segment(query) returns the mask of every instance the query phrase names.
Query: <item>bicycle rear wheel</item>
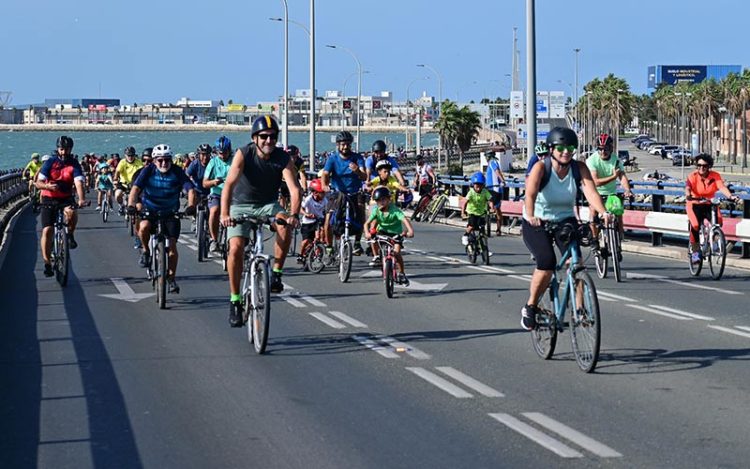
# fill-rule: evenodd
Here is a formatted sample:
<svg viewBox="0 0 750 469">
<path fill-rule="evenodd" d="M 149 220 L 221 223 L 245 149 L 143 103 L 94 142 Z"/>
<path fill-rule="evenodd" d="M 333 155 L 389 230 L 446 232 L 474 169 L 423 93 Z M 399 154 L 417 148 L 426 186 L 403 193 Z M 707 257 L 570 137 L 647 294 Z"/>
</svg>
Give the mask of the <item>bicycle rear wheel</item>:
<svg viewBox="0 0 750 469">
<path fill-rule="evenodd" d="M 324 257 L 325 255 L 325 245 L 319 242 L 315 242 L 308 251 L 306 260 L 308 269 L 314 273 L 320 273 L 325 267 Z"/>
<path fill-rule="evenodd" d="M 430 198 L 427 196 L 423 196 L 420 200 L 415 209 L 410 219 L 417 222 L 423 220 L 426 210 L 430 202 Z"/>
<path fill-rule="evenodd" d="M 197 215 L 196 226 L 197 226 L 196 230 L 198 243 L 198 249 L 197 253 L 199 262 L 203 262 L 207 256 L 206 223 L 206 218 L 204 210 L 198 210 Z"/>
<path fill-rule="evenodd" d="M 596 366 L 600 352 L 601 328 L 598 299 L 594 283 L 590 276 L 584 271 L 575 272 L 573 277 L 574 285 L 574 292 L 570 299 L 568 307 L 570 314 L 570 323 L 572 347 L 579 368 L 586 373 L 592 372 Z M 578 309 L 574 306 L 578 303 Z"/>
<path fill-rule="evenodd" d="M 384 261 L 383 272 L 386 294 L 389 299 L 393 297 L 394 284 L 393 269 L 394 268 L 392 259 L 386 258 Z"/>
<path fill-rule="evenodd" d="M 610 232 L 609 241 L 609 245 L 610 255 L 612 263 L 613 271 L 616 282 L 622 282 L 621 273 L 620 258 L 621 254 L 619 230 L 616 225 Z"/>
<path fill-rule="evenodd" d="M 228 253 L 227 234 L 226 228 L 222 224 L 219 229 L 219 238 L 218 242 L 221 253 L 222 263 L 222 267 L 223 271 L 227 272 L 227 257 Z"/>
<path fill-rule="evenodd" d="M 342 283 L 346 283 L 349 279 L 351 270 L 352 262 L 352 246 L 350 240 L 346 239 L 341 241 L 340 253 L 339 266 L 339 278 Z"/>
<path fill-rule="evenodd" d="M 55 267 L 56 279 L 60 286 L 64 288 L 67 284 L 69 265 L 69 247 L 67 234 L 65 229 L 56 229 L 56 241 L 57 248 L 54 267 Z"/>
<path fill-rule="evenodd" d="M 722 277 L 725 266 L 727 252 L 726 251 L 726 239 L 724 233 L 718 226 L 713 226 L 710 231 L 710 241 L 708 261 L 711 274 L 714 280 L 718 280 Z"/>
<path fill-rule="evenodd" d="M 538 305 L 539 312 L 536 315 L 536 325 L 535 329 L 531 331 L 532 344 L 536 353 L 543 359 L 547 360 L 551 358 L 555 350 L 558 330 L 557 325 L 557 319 L 554 310 L 554 306 L 552 285 L 548 291 L 548 296 L 543 293 Z"/>
<path fill-rule="evenodd" d="M 108 221 L 109 211 L 109 205 L 106 196 L 105 196 L 101 206 L 101 213 L 103 222 L 105 223 Z"/>
<path fill-rule="evenodd" d="M 437 203 L 434 210 L 430 215 L 429 223 L 434 223 L 437 217 L 443 210 L 447 202 L 447 198 L 443 196 L 440 199 Z"/>
<path fill-rule="evenodd" d="M 251 302 L 245 302 L 252 309 L 250 318 L 252 323 L 248 326 L 248 339 L 253 345 L 255 351 L 259 354 L 264 354 L 267 344 L 270 319 L 270 284 L 268 264 L 265 259 L 259 258 L 255 262 L 253 277 L 251 284 Z"/>
<path fill-rule="evenodd" d="M 167 277 L 168 270 L 166 248 L 164 240 L 160 240 L 156 245 L 155 252 L 152 253 L 155 257 L 156 266 L 154 272 L 156 276 L 156 298 L 159 309 L 166 309 Z"/>
</svg>

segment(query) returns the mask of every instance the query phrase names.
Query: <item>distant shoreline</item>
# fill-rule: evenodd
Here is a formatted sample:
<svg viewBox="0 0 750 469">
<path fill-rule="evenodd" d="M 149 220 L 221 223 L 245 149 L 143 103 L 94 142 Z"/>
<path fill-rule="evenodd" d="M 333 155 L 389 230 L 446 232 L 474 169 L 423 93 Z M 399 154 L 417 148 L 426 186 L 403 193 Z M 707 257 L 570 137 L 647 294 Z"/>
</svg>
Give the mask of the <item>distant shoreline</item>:
<svg viewBox="0 0 750 469">
<path fill-rule="evenodd" d="M 183 131 L 206 132 L 249 132 L 251 127 L 246 125 L 218 124 L 164 124 L 160 125 L 144 124 L 124 124 L 108 125 L 86 124 L 0 124 L 0 131 L 6 132 L 18 131 L 35 132 L 72 131 L 99 132 L 116 131 L 141 132 L 150 132 L 159 131 L 168 132 Z M 371 133 L 403 133 L 407 131 L 407 126 L 362 126 L 359 131 Z M 341 126 L 316 126 L 316 132 L 337 132 L 341 130 Z M 309 126 L 289 126 L 289 132 L 309 132 Z M 422 134 L 437 132 L 430 128 L 422 128 Z M 353 133 L 357 131 L 355 127 L 348 126 L 344 129 Z M 415 132 L 415 127 L 409 126 L 409 132 Z"/>
</svg>

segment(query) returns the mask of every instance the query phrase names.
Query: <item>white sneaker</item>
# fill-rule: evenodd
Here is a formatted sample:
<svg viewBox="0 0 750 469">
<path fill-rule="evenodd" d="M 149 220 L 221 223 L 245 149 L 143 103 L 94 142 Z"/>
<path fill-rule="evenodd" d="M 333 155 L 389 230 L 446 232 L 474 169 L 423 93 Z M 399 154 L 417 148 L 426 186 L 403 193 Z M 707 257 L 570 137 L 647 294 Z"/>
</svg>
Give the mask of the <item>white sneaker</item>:
<svg viewBox="0 0 750 469">
<path fill-rule="evenodd" d="M 463 246 L 468 246 L 469 244 L 469 240 L 468 235 L 463 235 L 461 239 L 461 242 Z"/>
</svg>

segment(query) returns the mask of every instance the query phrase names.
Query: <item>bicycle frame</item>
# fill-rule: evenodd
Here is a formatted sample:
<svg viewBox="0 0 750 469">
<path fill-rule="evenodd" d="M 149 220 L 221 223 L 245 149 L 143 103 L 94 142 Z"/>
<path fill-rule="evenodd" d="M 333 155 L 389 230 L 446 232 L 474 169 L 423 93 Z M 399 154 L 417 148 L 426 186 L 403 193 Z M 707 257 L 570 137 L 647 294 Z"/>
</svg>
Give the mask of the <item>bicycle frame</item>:
<svg viewBox="0 0 750 469">
<path fill-rule="evenodd" d="M 562 331 L 566 307 L 565 307 L 572 296 L 574 309 L 578 309 L 574 288 L 573 276 L 576 271 L 585 269 L 583 266 L 579 266 L 580 258 L 578 251 L 578 241 L 574 239 L 568 245 L 565 251 L 558 262 L 552 275 L 551 284 L 553 295 L 553 305 L 555 314 L 557 318 L 557 326 L 559 331 Z M 566 275 L 561 299 L 559 290 L 560 284 L 556 273 L 562 269 L 566 269 Z M 564 265 L 570 260 L 567 269 Z"/>
<path fill-rule="evenodd" d="M 262 259 L 266 261 L 265 265 L 267 270 L 266 274 L 270 276 L 269 268 L 270 256 L 263 253 L 263 224 L 254 224 L 254 228 L 251 232 L 251 236 L 245 248 L 243 274 L 244 272 L 241 290 L 243 297 L 250 291 L 252 295 L 253 304 L 258 300 L 255 296 L 255 291 L 251 287 L 251 283 L 255 277 L 258 266 L 258 260 Z"/>
</svg>

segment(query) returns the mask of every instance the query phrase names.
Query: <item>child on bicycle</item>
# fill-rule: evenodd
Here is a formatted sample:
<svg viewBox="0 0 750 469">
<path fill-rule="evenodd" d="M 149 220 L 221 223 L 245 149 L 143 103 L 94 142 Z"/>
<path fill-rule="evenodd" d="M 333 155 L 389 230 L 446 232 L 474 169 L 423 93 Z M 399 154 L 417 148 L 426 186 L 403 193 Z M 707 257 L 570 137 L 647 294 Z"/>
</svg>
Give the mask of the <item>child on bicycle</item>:
<svg viewBox="0 0 750 469">
<path fill-rule="evenodd" d="M 391 198 L 392 202 L 396 202 L 398 197 L 398 193 L 409 191 L 406 187 L 401 185 L 398 181 L 396 177 L 391 174 L 392 166 L 389 160 L 379 160 L 376 165 L 377 176 L 366 182 L 367 187 L 372 190 L 373 190 L 379 187 L 387 187 L 391 194 Z M 374 197 L 370 199 L 374 206 Z"/>
<path fill-rule="evenodd" d="M 482 172 L 475 172 L 471 178 L 472 189 L 467 194 L 465 203 L 462 207 L 461 214 L 461 218 L 466 218 L 468 212 L 468 221 L 466 230 L 461 240 L 464 246 L 469 245 L 469 237 L 474 230 L 481 230 L 484 225 L 486 216 L 489 210 L 493 210 L 492 199 L 492 194 L 485 188 L 486 180 Z"/>
<path fill-rule="evenodd" d="M 297 261 L 301 264 L 305 263 L 304 255 L 315 239 L 316 233 L 320 224 L 324 219 L 327 206 L 327 202 L 322 187 L 321 179 L 315 179 L 309 183 L 310 194 L 305 197 L 301 205 L 301 211 L 302 217 L 300 231 L 302 238 L 299 255 Z"/>
<path fill-rule="evenodd" d="M 107 165 L 99 168 L 99 173 L 97 177 L 97 205 L 96 209 L 97 211 L 101 210 L 103 196 L 106 196 L 111 209 L 111 198 L 114 187 L 114 183 L 110 173 L 110 167 Z"/>
<path fill-rule="evenodd" d="M 390 190 L 386 187 L 379 187 L 373 191 L 373 198 L 376 202 L 376 206 L 370 215 L 364 227 L 365 235 L 368 240 L 373 238 L 377 234 L 393 237 L 401 235 L 410 238 L 414 235 L 413 228 L 409 220 L 392 200 Z M 400 253 L 402 248 L 400 240 L 394 247 L 394 255 L 399 273 L 397 282 L 408 287 L 409 281 L 405 274 L 403 259 Z M 372 246 L 374 257 L 372 262 L 379 262 L 380 256 L 378 243 L 373 243 Z"/>
</svg>

